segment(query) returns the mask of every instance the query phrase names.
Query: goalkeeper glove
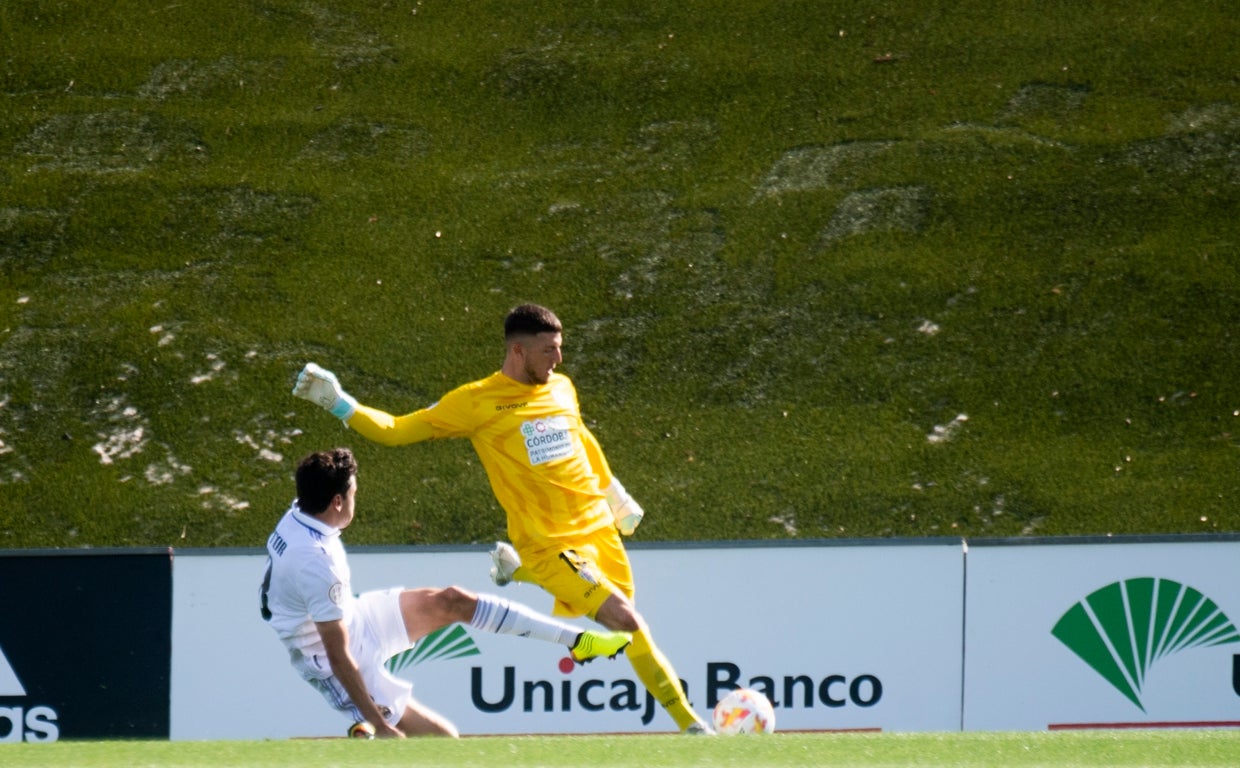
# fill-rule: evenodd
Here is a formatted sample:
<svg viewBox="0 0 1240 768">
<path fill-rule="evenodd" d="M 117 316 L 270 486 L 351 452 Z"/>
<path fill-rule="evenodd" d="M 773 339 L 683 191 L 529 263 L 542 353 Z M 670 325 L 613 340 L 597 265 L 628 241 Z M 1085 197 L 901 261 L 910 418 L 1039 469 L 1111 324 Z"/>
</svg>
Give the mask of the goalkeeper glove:
<svg viewBox="0 0 1240 768">
<path fill-rule="evenodd" d="M 604 492 L 608 504 L 611 510 L 615 526 L 622 535 L 629 536 L 633 533 L 644 517 L 644 512 L 640 506 L 628 493 L 618 479 L 613 476 L 611 484 Z"/>
<path fill-rule="evenodd" d="M 298 375 L 292 394 L 319 405 L 341 420 L 348 420 L 354 413 L 358 405 L 357 401 L 342 389 L 335 374 L 313 363 L 308 363 Z"/>
</svg>

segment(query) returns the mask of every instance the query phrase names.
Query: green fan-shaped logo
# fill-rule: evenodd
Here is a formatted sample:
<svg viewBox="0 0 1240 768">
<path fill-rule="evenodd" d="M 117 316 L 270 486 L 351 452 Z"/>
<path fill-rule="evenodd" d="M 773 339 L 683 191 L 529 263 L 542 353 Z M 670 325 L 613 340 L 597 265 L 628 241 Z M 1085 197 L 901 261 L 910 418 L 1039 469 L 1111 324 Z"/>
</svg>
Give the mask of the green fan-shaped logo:
<svg viewBox="0 0 1240 768">
<path fill-rule="evenodd" d="M 1156 661 L 1168 655 L 1192 648 L 1240 642 L 1240 632 L 1214 602 L 1195 589 L 1167 579 L 1155 578 L 1133 578 L 1098 589 L 1068 609 L 1054 626 L 1052 634 L 1144 712 L 1141 694 L 1147 673 Z"/>
<path fill-rule="evenodd" d="M 416 646 L 390 658 L 386 663 L 387 668 L 394 673 L 429 660 L 442 660 L 459 658 L 477 655 L 481 653 L 465 629 L 457 623 L 434 631 L 418 642 Z"/>
</svg>

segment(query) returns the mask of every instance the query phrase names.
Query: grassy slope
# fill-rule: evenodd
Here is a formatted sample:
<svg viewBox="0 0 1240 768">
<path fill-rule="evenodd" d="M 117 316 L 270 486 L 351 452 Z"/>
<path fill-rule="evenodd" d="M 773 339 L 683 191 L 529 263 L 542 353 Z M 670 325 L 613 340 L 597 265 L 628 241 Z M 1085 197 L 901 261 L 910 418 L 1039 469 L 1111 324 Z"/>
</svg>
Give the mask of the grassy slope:
<svg viewBox="0 0 1240 768">
<path fill-rule="evenodd" d="M 645 539 L 1186 532 L 1240 529 L 1237 495 L 1240 142 L 1240 24 L 1226 2 L 1135 2 L 1118 9 L 1072 3 L 498 3 L 212 2 L 94 4 L 16 0 L 0 7 L 0 463 L 0 547 L 112 545 L 252 546 L 290 498 L 293 460 L 314 448 L 349 441 L 364 461 L 364 523 L 350 533 L 354 544 L 488 541 L 502 534 L 502 520 L 465 442 L 393 450 L 364 445 L 286 390 L 306 359 L 332 367 L 362 400 L 401 413 L 499 365 L 498 319 L 511 304 L 532 299 L 554 306 L 568 325 L 566 366 L 615 468 L 648 509 Z"/>
</svg>

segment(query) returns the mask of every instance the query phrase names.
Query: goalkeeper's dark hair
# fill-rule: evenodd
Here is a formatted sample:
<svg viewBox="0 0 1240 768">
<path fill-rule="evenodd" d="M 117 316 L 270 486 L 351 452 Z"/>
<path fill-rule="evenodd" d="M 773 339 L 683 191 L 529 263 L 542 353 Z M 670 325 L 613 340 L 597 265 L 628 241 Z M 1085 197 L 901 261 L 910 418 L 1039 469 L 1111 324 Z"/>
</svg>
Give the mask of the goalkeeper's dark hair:
<svg viewBox="0 0 1240 768">
<path fill-rule="evenodd" d="M 357 461 L 349 448 L 336 448 L 331 450 L 316 452 L 304 457 L 298 464 L 295 475 L 298 508 L 307 514 L 318 515 L 326 510 L 335 496 L 347 494 L 350 480 L 357 472 Z"/>
<path fill-rule="evenodd" d="M 506 341 L 517 336 L 535 335 L 546 332 L 563 332 L 562 324 L 556 315 L 548 308 L 535 304 L 524 304 L 511 309 L 504 321 L 504 332 Z"/>
</svg>

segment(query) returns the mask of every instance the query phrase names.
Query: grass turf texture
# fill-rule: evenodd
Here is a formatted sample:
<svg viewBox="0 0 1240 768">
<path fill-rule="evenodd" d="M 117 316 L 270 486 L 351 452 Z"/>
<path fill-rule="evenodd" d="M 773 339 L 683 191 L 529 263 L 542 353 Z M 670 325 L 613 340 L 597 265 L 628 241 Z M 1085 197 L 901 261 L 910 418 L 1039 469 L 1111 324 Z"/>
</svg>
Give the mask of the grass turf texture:
<svg viewBox="0 0 1240 768">
<path fill-rule="evenodd" d="M 566 365 L 614 468 L 648 511 L 639 540 L 1203 532 L 1238 529 L 1240 123 L 1240 26 L 1232 3 L 1142 0 L 1124 4 L 949 2 L 410 3 L 295 0 L 83 3 L 11 0 L 0 6 L 0 314 L 0 547 L 152 545 L 257 547 L 290 497 L 292 464 L 307 451 L 348 442 L 362 460 L 361 516 L 351 543 L 479 543 L 502 537 L 503 520 L 464 441 L 397 450 L 369 446 L 287 391 L 305 360 L 331 367 L 363 402 L 403 413 L 499 366 L 498 321 L 509 306 L 530 299 L 555 307 L 566 324 Z"/>
<path fill-rule="evenodd" d="M 0 757 L 13 757 L 29 768 L 49 767 L 100 768 L 147 765 L 174 768 L 241 766 L 248 768 L 292 765 L 379 768 L 386 766 L 432 766 L 439 768 L 566 766 L 660 766 L 666 768 L 697 766 L 849 766 L 855 768 L 955 766 L 961 768 L 1001 766 L 1046 768 L 1173 766 L 1177 768 L 1215 766 L 1231 768 L 1240 747 L 1240 735 L 1233 731 L 1176 731 L 1007 734 L 777 734 L 773 736 L 702 739 L 671 736 L 472 738 L 456 741 L 430 740 L 361 742 L 348 740 L 272 742 L 62 742 L 44 745 L 3 745 Z"/>
</svg>

